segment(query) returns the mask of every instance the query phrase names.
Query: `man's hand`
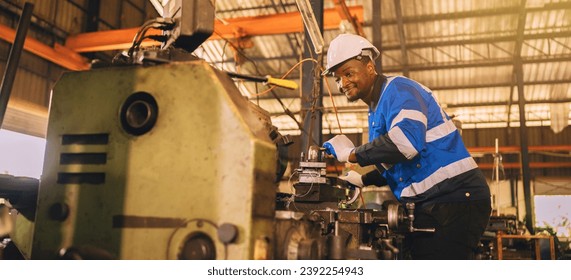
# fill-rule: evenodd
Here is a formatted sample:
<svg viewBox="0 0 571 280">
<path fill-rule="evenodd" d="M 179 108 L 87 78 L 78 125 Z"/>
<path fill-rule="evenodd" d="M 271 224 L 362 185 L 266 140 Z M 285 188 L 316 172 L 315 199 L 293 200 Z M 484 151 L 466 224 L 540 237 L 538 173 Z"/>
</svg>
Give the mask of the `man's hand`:
<svg viewBox="0 0 571 280">
<path fill-rule="evenodd" d="M 356 171 L 351 170 L 345 175 L 337 177 L 342 180 L 347 181 L 348 183 L 357 187 L 360 188 L 364 187 L 364 184 L 362 180 L 362 175 L 356 172 Z"/>
<path fill-rule="evenodd" d="M 333 155 L 338 161 L 343 162 L 347 162 L 351 153 L 355 147 L 354 145 L 348 137 L 342 134 L 336 136 L 329 140 L 324 143 L 323 146 L 327 154 Z"/>
</svg>

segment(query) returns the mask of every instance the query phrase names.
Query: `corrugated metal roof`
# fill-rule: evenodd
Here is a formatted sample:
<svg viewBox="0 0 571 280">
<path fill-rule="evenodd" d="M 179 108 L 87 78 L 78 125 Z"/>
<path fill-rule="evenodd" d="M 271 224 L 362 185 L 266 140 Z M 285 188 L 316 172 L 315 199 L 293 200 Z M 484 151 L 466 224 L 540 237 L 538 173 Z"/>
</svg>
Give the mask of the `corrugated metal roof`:
<svg viewBox="0 0 571 280">
<path fill-rule="evenodd" d="M 517 84 L 514 78 L 514 59 L 517 55 L 518 38 L 524 38 L 520 43 L 524 78 L 524 93 L 527 101 L 526 112 L 530 125 L 550 123 L 551 107 L 548 102 L 565 101 L 570 106 L 571 94 L 571 1 L 527 0 L 525 7 L 521 7 L 521 0 L 501 1 L 479 1 L 451 0 L 431 1 L 415 0 L 411 1 L 400 1 L 409 76 L 432 89 L 449 114 L 455 114 L 467 127 L 506 126 L 508 121 L 508 104 L 512 104 L 509 118 L 513 127 L 519 125 Z M 208 42 L 203 45 L 205 59 L 216 63 L 217 67 L 245 73 L 280 76 L 301 59 L 302 45 L 308 41 L 302 33 L 252 37 L 253 46 L 240 51 L 251 59 L 238 67 L 231 66 L 234 62 L 233 51 L 224 47 L 225 41 Z M 405 69 L 399 36 L 398 20 L 394 1 L 381 1 L 382 67 L 386 75 L 403 75 Z M 259 1 L 217 0 L 216 5 L 218 18 L 250 17 L 298 11 L 294 0 Z M 365 103 L 349 103 L 338 91 L 334 83 L 330 80 L 342 128 L 360 131 L 367 128 Z M 276 126 L 284 130 L 295 130 L 297 126 L 272 95 L 254 96 L 255 91 L 263 91 L 265 87 L 259 84 L 256 90 L 251 82 L 240 86 L 245 96 L 264 99 L 259 105 L 269 111 Z M 337 121 L 325 86 L 323 86 L 323 129 L 337 129 Z M 345 1 L 349 7 L 361 5 L 365 7 L 364 30 L 370 40 L 372 30 L 371 21 L 373 14 L 371 1 Z M 299 92 L 275 90 L 279 97 L 288 98 L 285 103 L 292 112 L 300 112 Z M 341 30 L 328 30 L 323 33 L 325 42 L 330 42 Z M 518 34 L 519 16 L 525 14 L 524 34 Z M 296 69 L 290 76 L 297 81 L 300 74 Z M 325 1 L 324 8 L 333 8 L 333 1 Z"/>
<path fill-rule="evenodd" d="M 571 1 L 531 0 L 479 0 L 391 0 L 376 2 L 378 0 L 345 0 L 350 8 L 363 7 L 363 30 L 370 40 L 374 32 L 381 32 L 381 62 L 384 75 L 407 75 L 430 88 L 449 114 L 454 114 L 467 126 L 494 126 L 519 125 L 517 81 L 514 74 L 516 58 L 521 56 L 526 113 L 531 123 L 549 124 L 554 115 L 567 115 L 571 102 Z M 294 33 L 244 37 L 239 40 L 210 40 L 204 43 L 194 53 L 219 69 L 253 75 L 281 77 L 303 58 L 303 47 L 310 43 L 302 32 Z M 250 82 L 237 82 L 237 86 L 243 94 L 271 113 L 275 126 L 296 134 L 297 124 L 289 117 L 276 97 L 283 98 L 282 103 L 300 120 L 302 90 L 293 91 L 277 88 L 271 94 L 267 92 L 267 86 Z M 348 103 L 331 79 L 327 79 L 338 111 L 337 117 L 327 89 L 323 83 L 323 107 L 314 109 L 323 110 L 323 129 L 338 129 L 338 118 L 343 130 L 366 131 L 366 105 L 361 102 Z M 57 33 L 73 34 L 85 31 L 87 0 L 62 0 L 42 1 L 34 0 L 35 6 L 34 14 L 60 29 Z M 299 12 L 295 0 L 216 0 L 216 19 L 223 24 L 227 20 Z M 101 0 L 102 7 L 111 7 L 101 11 L 98 29 L 102 30 L 137 26 L 150 16 L 152 7 L 147 0 Z M 44 34 L 31 30 L 32 35 L 48 45 L 56 41 L 51 34 Z M 341 27 L 323 32 L 324 41 L 328 43 L 343 31 Z M 310 76 L 297 67 L 286 77 L 301 84 L 300 76 Z M 335 8 L 334 1 L 324 0 L 324 9 Z M 3 5 L 13 7 L 19 5 L 17 0 L 12 0 Z M 380 11 L 373 11 L 373 3 L 380 3 Z M 379 15 L 380 27 L 372 25 Z M 398 14 L 395 3 L 400 6 L 402 13 Z M 315 67 L 314 62 L 304 62 Z"/>
</svg>

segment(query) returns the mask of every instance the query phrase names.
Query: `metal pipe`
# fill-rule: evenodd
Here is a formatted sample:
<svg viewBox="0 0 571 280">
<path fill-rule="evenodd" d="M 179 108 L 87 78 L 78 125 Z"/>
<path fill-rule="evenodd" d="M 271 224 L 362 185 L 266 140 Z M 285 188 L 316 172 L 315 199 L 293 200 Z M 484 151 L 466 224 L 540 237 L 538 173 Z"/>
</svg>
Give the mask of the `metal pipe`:
<svg viewBox="0 0 571 280">
<path fill-rule="evenodd" d="M 381 1 L 372 1 L 372 27 L 371 25 L 372 31 L 372 44 L 379 50 L 383 51 L 382 44 L 381 14 Z M 382 59 L 378 59 L 375 64 L 376 71 L 380 74 L 383 73 Z"/>
<path fill-rule="evenodd" d="M 305 113 L 302 114 L 303 126 L 304 131 L 301 138 L 301 150 L 307 153 L 311 145 L 316 145 L 321 146 L 322 142 L 323 111 L 320 109 L 323 105 L 323 89 L 322 84 L 323 80 L 320 75 L 320 71 L 315 71 L 315 67 L 319 68 L 322 64 L 323 53 L 317 56 L 318 65 L 306 63 L 302 64 L 302 75 L 301 110 Z M 323 35 L 324 4 L 324 0 L 311 0 L 310 2 L 318 26 Z M 303 47 L 303 58 L 315 57 L 315 54 L 306 39 L 306 42 Z M 305 38 L 309 38 L 309 34 L 307 30 L 305 32 Z"/>
<path fill-rule="evenodd" d="M 31 20 L 34 4 L 26 2 L 23 9 L 22 15 L 19 21 L 16 36 L 13 44 L 10 50 L 6 67 L 0 88 L 0 128 L 1 128 L 7 107 L 18 66 L 20 57 L 23 49 L 26 36 Z"/>
<path fill-rule="evenodd" d="M 402 13 L 401 4 L 400 0 L 394 0 L 395 12 L 398 24 L 397 27 L 399 38 L 399 42 L 402 60 L 403 75 L 410 78 L 410 72 L 406 45 L 406 37 L 405 33 Z"/>
<path fill-rule="evenodd" d="M 496 210 L 497 216 L 501 216 L 500 203 L 500 184 L 499 179 L 500 159 L 498 139 L 497 137 L 495 140 L 494 166 L 495 172 L 496 193 L 495 200 Z"/>
<path fill-rule="evenodd" d="M 534 234 L 532 203 L 532 195 L 530 181 L 530 165 L 528 147 L 528 140 L 525 112 L 525 102 L 523 80 L 523 69 L 521 60 L 516 58 L 516 63 L 518 86 L 518 100 L 520 120 L 520 132 L 521 154 L 522 180 L 524 188 L 524 192 L 526 211 L 526 225 L 530 233 Z"/>
<path fill-rule="evenodd" d="M 542 145 L 540 146 L 528 146 L 528 151 L 534 152 L 547 151 L 555 152 L 558 151 L 571 151 L 571 145 Z M 466 147 L 470 153 L 485 153 L 490 154 L 494 153 L 494 147 L 486 146 L 488 147 Z M 521 146 L 504 146 L 499 148 L 499 152 L 504 153 L 521 153 Z"/>
<path fill-rule="evenodd" d="M 538 169 L 559 168 L 571 168 L 571 162 L 529 162 L 529 168 L 534 169 Z M 504 169 L 519 169 L 523 168 L 522 164 L 518 162 L 511 162 L 507 163 L 502 163 Z M 494 168 L 494 165 L 491 163 L 478 163 L 479 168 L 488 170 Z"/>
</svg>

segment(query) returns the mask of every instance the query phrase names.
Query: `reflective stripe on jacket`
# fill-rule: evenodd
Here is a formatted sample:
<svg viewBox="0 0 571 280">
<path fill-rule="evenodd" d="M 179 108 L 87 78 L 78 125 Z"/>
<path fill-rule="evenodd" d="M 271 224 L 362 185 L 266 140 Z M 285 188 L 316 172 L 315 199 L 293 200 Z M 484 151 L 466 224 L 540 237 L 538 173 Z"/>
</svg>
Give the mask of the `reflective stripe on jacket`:
<svg viewBox="0 0 571 280">
<path fill-rule="evenodd" d="M 387 169 L 383 174 L 396 197 L 400 200 L 404 198 L 415 200 L 418 196 L 425 200 L 438 195 L 440 190 L 432 187 L 446 180 L 476 168 L 478 166 L 466 149 L 459 133 L 449 116 L 441 109 L 431 91 L 419 83 L 404 77 L 388 77 L 384 85 L 376 108 L 369 108 L 369 143 L 378 137 L 386 134 L 399 150 L 408 160 L 389 165 L 378 162 L 369 164 L 381 164 Z M 382 158 L 381 154 L 375 158 Z M 367 152 L 376 152 L 372 150 Z"/>
</svg>

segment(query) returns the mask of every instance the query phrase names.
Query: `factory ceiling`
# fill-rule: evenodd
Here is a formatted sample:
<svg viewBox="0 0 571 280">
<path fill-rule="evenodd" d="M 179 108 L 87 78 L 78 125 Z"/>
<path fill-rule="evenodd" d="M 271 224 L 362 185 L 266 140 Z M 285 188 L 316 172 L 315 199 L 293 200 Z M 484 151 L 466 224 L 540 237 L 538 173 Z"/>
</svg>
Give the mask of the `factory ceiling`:
<svg viewBox="0 0 571 280">
<path fill-rule="evenodd" d="M 342 32 L 361 33 L 381 49 L 380 68 L 384 75 L 403 75 L 416 80 L 430 88 L 448 113 L 463 122 L 464 128 L 473 128 L 519 126 L 519 95 L 525 99 L 524 115 L 528 126 L 551 126 L 556 132 L 569 124 L 571 100 L 571 1 L 533 0 L 478 1 L 460 0 L 381 0 L 324 0 L 323 15 L 325 54 L 330 40 Z M 292 0 L 216 0 L 215 33 L 193 53 L 220 70 L 256 75 L 281 77 L 288 73 L 287 78 L 301 84 L 303 78 L 311 77 L 311 73 L 301 73 L 301 64 L 309 64 L 317 71 L 320 67 L 304 54 L 304 48 L 310 47 L 310 40 L 304 39 L 303 24 L 296 1 Z M 88 68 L 85 53 L 118 51 L 129 47 L 134 34 L 138 29 L 136 25 L 121 24 L 89 31 L 84 29 L 73 32 L 60 32 L 66 36 L 60 44 L 27 43 L 26 49 L 67 69 L 78 70 Z M 266 85 L 242 81 L 236 83 L 243 94 L 271 114 L 273 122 L 281 131 L 293 134 L 299 133 L 298 124 L 304 111 L 301 106 L 302 92 L 276 88 L 271 93 Z M 322 84 L 323 106 L 315 109 L 323 111 L 323 133 L 350 132 L 361 132 L 367 128 L 366 104 L 349 102 L 339 92 L 331 80 L 325 79 Z M 0 37 L 8 41 L 14 30 L 0 24 Z M 125 1 L 139 10 L 148 10 L 148 1 Z M 15 7 L 15 1 L 4 1 L 3 7 Z M 58 0 L 80 6 L 81 1 Z M 324 58 L 314 54 L 312 59 L 320 61 Z M 106 11 L 102 9 L 98 12 L 102 19 Z"/>
<path fill-rule="evenodd" d="M 485 1 L 447 0 L 430 1 L 420 0 L 410 1 L 385 0 L 381 1 L 345 1 L 350 13 L 359 22 L 368 40 L 374 40 L 373 35 L 380 33 L 381 68 L 384 75 L 402 75 L 415 79 L 431 88 L 448 113 L 462 121 L 465 128 L 519 126 L 518 85 L 525 96 L 525 115 L 528 125 L 548 125 L 559 126 L 568 124 L 571 98 L 571 1 L 534 1 Z M 310 41 L 304 39 L 302 32 L 251 37 L 252 47 L 239 50 L 248 58 L 242 59 L 231 51 L 226 40 L 209 40 L 198 53 L 221 69 L 249 71 L 280 76 L 303 58 L 303 45 Z M 333 82 L 328 80 L 334 98 L 328 98 L 327 87 L 323 86 L 323 131 L 339 132 L 333 104 L 337 107 L 339 121 L 344 131 L 361 131 L 367 127 L 366 105 L 362 103 L 348 103 L 335 87 Z M 297 130 L 297 125 L 284 111 L 284 107 L 295 113 L 298 121 L 301 109 L 300 92 L 276 90 L 282 99 L 281 103 L 268 93 L 256 97 L 256 92 L 263 92 L 265 88 L 247 84 L 241 86 L 242 91 L 274 116 L 274 123 L 283 130 Z M 226 19 L 274 15 L 279 18 L 282 14 L 298 12 L 295 1 L 217 1 L 217 17 Z M 324 36 L 326 43 L 342 32 L 351 31 L 346 22 L 332 28 L 325 13 Z M 324 1 L 324 11 L 338 10 L 338 1 Z M 291 75 L 292 79 L 300 78 L 297 68 Z"/>
</svg>

